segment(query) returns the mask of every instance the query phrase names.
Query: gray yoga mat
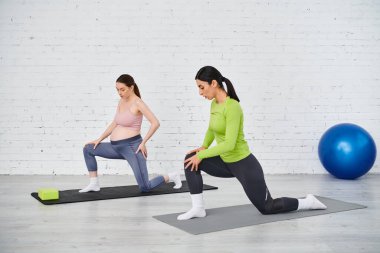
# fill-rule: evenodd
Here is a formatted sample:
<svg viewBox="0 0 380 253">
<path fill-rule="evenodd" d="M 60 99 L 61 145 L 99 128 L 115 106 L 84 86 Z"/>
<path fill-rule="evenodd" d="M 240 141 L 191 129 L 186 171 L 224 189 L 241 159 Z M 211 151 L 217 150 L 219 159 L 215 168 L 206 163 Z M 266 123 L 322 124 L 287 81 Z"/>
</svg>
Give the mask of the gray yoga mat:
<svg viewBox="0 0 380 253">
<path fill-rule="evenodd" d="M 251 204 L 242 205 L 208 209 L 206 211 L 208 215 L 204 218 L 199 218 L 183 221 L 178 221 L 177 216 L 182 213 L 177 213 L 154 216 L 153 217 L 163 222 L 194 235 L 213 232 L 230 229 L 267 223 L 286 220 L 295 219 L 326 214 L 346 211 L 350 210 L 366 208 L 366 206 L 342 201 L 324 197 L 316 196 L 319 200 L 327 206 L 327 210 L 315 210 L 292 212 L 270 215 L 263 215 Z"/>
</svg>

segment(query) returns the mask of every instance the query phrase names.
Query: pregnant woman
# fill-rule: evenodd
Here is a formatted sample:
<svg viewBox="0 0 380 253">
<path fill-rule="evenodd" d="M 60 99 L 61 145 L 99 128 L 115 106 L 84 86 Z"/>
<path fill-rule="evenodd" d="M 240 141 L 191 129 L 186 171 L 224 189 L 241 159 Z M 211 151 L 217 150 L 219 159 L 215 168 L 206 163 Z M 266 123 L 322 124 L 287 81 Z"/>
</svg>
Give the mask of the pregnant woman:
<svg viewBox="0 0 380 253">
<path fill-rule="evenodd" d="M 116 81 L 116 88 L 120 98 L 114 119 L 102 135 L 97 139 L 86 144 L 83 150 L 86 165 L 89 172 L 90 182 L 88 186 L 78 192 L 100 191 L 100 189 L 97 171 L 97 163 L 95 157 L 97 156 L 110 159 L 122 159 L 127 161 L 132 169 L 138 185 L 141 192 L 148 192 L 157 187 L 165 183 L 174 182 L 174 188 L 178 189 L 182 187 L 182 183 L 178 172 L 173 172 L 163 176 L 159 176 L 149 180 L 146 162 L 147 156 L 147 152 L 146 143 L 159 127 L 159 122 L 155 116 L 141 98 L 138 87 L 132 76 L 125 74 L 119 77 Z M 151 125 L 149 130 L 143 139 L 140 133 L 143 116 L 149 121 Z M 101 142 L 110 135 L 110 142 Z"/>
</svg>

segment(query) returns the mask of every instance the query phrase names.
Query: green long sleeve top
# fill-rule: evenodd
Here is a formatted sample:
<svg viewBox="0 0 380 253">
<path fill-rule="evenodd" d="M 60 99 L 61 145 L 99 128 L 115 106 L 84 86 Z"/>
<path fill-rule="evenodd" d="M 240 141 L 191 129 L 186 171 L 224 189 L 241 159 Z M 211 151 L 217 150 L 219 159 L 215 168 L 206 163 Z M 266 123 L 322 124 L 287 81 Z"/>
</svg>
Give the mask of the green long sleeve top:
<svg viewBox="0 0 380 253">
<path fill-rule="evenodd" d="M 240 104 L 235 100 L 228 97 L 227 98 L 224 103 L 217 104 L 215 99 L 211 102 L 210 119 L 209 126 L 204 139 L 202 146 L 207 149 L 197 152 L 198 159 L 202 159 L 216 156 L 220 156 L 224 162 L 229 163 L 238 161 L 246 157 L 251 153 L 247 143 L 244 138 L 243 127 L 243 113 Z M 217 145 L 209 148 L 215 138 Z"/>
</svg>

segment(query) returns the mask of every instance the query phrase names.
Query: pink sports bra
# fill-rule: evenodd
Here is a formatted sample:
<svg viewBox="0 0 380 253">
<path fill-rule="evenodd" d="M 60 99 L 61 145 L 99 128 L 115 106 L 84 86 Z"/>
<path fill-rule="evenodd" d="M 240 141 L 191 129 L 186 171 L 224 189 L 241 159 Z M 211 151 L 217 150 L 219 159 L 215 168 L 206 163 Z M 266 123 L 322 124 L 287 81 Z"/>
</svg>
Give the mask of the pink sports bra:
<svg viewBox="0 0 380 253">
<path fill-rule="evenodd" d="M 118 106 L 117 112 L 116 112 L 114 120 L 115 120 L 116 124 L 124 127 L 129 128 L 133 130 L 140 131 L 143 117 L 144 116 L 140 114 L 136 115 L 134 114 L 130 111 L 130 107 L 126 107 L 124 111 L 122 112 L 120 112 L 120 106 Z"/>
</svg>

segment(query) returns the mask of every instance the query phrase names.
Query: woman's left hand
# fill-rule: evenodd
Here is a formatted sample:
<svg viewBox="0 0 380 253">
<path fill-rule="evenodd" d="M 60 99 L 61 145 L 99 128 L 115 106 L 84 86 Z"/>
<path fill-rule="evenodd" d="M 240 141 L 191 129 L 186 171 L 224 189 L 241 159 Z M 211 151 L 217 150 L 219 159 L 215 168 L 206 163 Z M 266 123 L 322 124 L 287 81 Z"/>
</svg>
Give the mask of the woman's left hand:
<svg viewBox="0 0 380 253">
<path fill-rule="evenodd" d="M 140 151 L 141 151 L 145 159 L 147 159 L 147 150 L 145 144 L 146 143 L 141 143 L 138 148 L 136 152 L 136 154 Z"/>
<path fill-rule="evenodd" d="M 198 165 L 199 165 L 201 161 L 202 160 L 198 158 L 196 154 L 194 155 L 193 156 L 189 158 L 184 161 L 186 170 L 191 164 L 191 171 L 195 170 L 196 172 L 198 169 Z"/>
</svg>

